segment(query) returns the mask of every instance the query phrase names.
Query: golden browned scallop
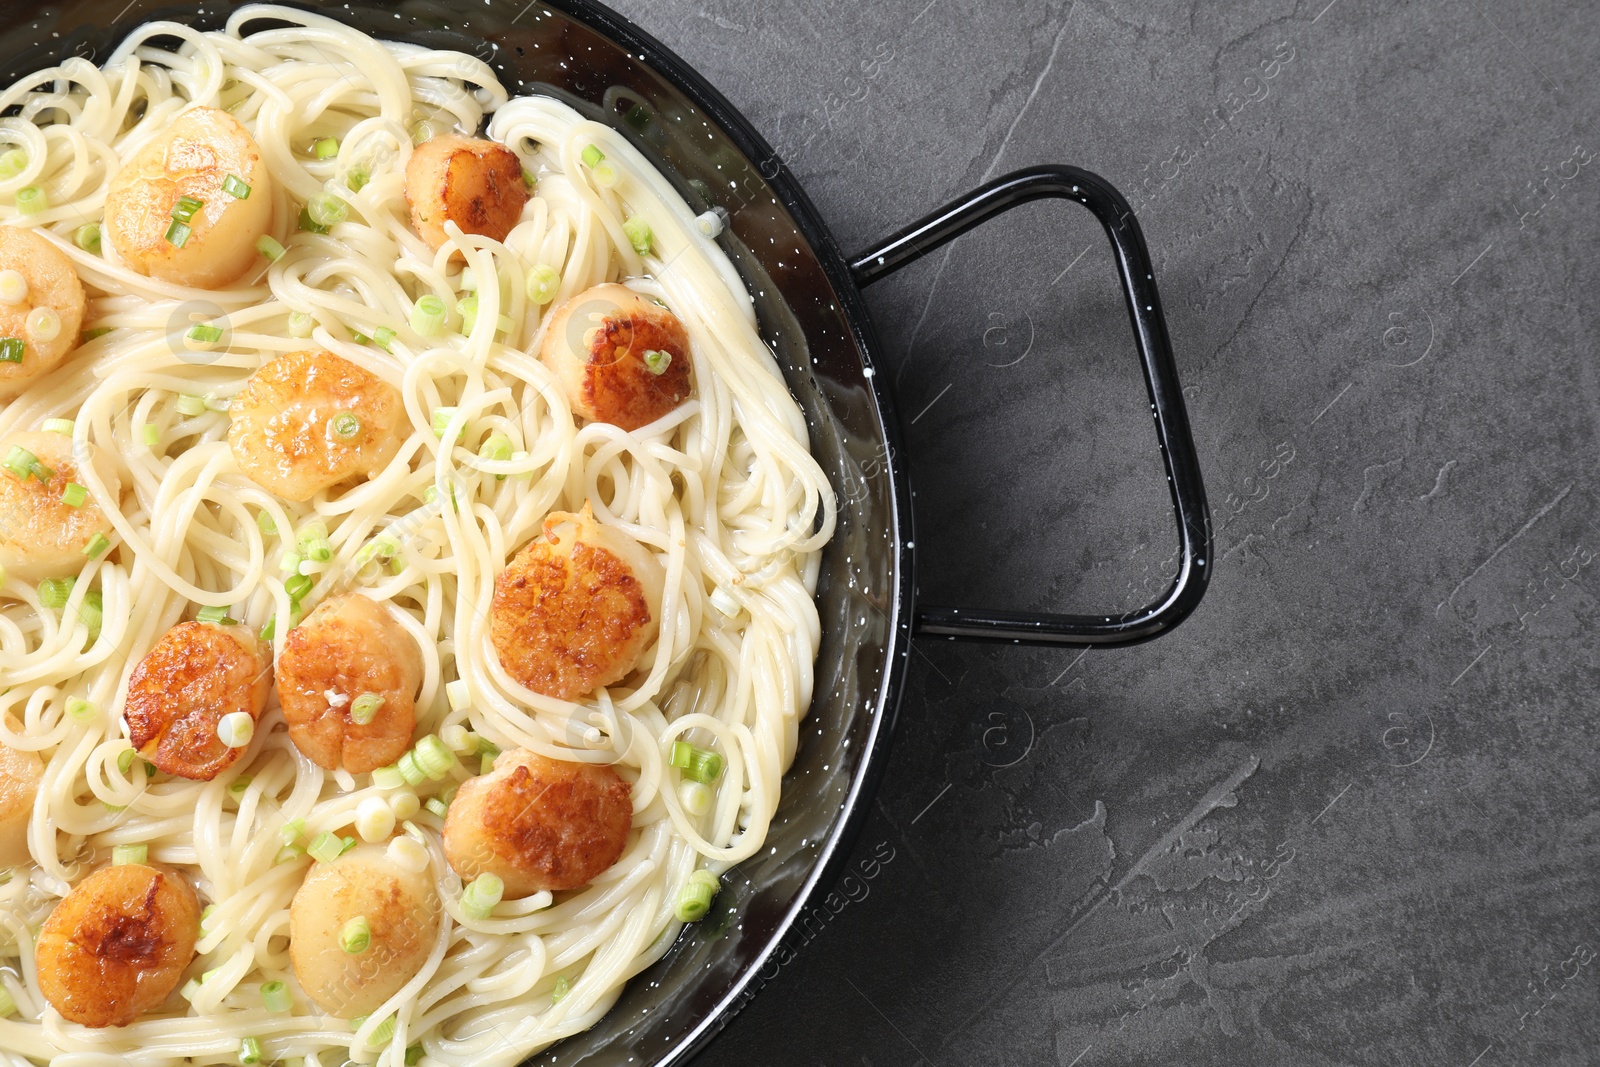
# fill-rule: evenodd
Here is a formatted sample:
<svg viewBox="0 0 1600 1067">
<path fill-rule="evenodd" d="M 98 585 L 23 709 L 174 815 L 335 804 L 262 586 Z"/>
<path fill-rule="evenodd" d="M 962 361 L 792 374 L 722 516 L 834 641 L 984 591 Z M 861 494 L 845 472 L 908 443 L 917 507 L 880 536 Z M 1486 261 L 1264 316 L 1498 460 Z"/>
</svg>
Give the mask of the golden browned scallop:
<svg viewBox="0 0 1600 1067">
<path fill-rule="evenodd" d="M 625 850 L 632 822 L 631 785 L 609 766 L 554 760 L 526 750 L 513 750 L 497 756 L 492 773 L 463 782 L 449 807 L 444 832 L 445 857 L 453 869 L 467 882 L 486 872 L 503 879 L 505 898 L 518 898 L 543 890 L 571 890 L 587 884 L 618 861 Z"/>
<path fill-rule="evenodd" d="M 413 228 L 435 251 L 447 241 L 443 223 L 452 221 L 465 233 L 481 235 L 500 242 L 516 224 L 529 197 L 518 157 L 503 145 L 492 141 L 447 134 L 434 137 L 413 149 L 405 172 L 405 196 L 410 206 Z"/>
<path fill-rule="evenodd" d="M 78 345 L 86 304 L 86 293 L 68 257 L 48 240 L 29 230 L 0 225 L 0 338 L 21 344 L 0 344 L 0 402 L 14 397 L 42 375 L 60 365 Z"/>
<path fill-rule="evenodd" d="M 491 608 L 491 638 L 505 671 L 529 690 L 560 699 L 575 700 L 599 686 L 615 684 L 633 671 L 658 630 L 664 571 L 652 553 L 626 534 L 595 520 L 587 504 L 581 514 L 553 513 L 544 520 L 544 537 L 527 545 L 497 578 Z"/>
<path fill-rule="evenodd" d="M 431 952 L 442 916 L 430 871 L 411 871 L 395 863 L 381 846 L 361 845 L 332 861 L 313 864 L 290 906 L 290 955 L 295 974 L 306 994 L 327 1013 L 346 1019 L 370 1014 L 415 976 Z M 364 926 L 365 941 L 355 935 Z"/>
<path fill-rule="evenodd" d="M 23 450 L 36 459 L 48 477 L 41 481 L 37 472 L 21 478 L 13 470 L 0 468 L 0 568 L 27 581 L 76 573 L 87 561 L 83 551 L 96 534 L 110 534 L 111 524 L 92 496 L 75 508 L 65 498 L 69 485 L 82 485 L 81 464 L 87 460 L 113 496 L 119 492 L 119 480 L 108 456 L 89 444 L 76 445 L 71 437 L 51 432 L 21 432 L 0 440 L 0 460 L 12 455 L 12 448 Z"/>
<path fill-rule="evenodd" d="M 195 107 L 181 114 L 164 133 L 138 151 L 112 178 L 105 207 L 104 236 L 128 266 L 139 273 L 171 283 L 202 288 L 224 288 L 263 261 L 254 244 L 272 227 L 274 186 L 256 141 L 232 115 L 214 108 Z"/>
<path fill-rule="evenodd" d="M 328 770 L 340 766 L 355 774 L 396 762 L 410 745 L 414 723 L 414 699 L 424 673 L 421 652 L 412 636 L 381 606 L 358 592 L 327 599 L 288 634 L 276 668 L 278 691 L 292 741 L 309 759 Z M 356 720 L 370 715 L 365 724 Z M 382 702 L 370 709 L 374 699 Z"/>
<path fill-rule="evenodd" d="M 691 395 L 689 341 L 685 328 L 672 312 L 620 284 L 606 283 L 579 293 L 555 309 L 540 348 L 540 359 L 555 373 L 575 413 L 631 431 L 663 418 Z"/>
<path fill-rule="evenodd" d="M 43 773 L 43 762 L 36 753 L 18 749 L 0 743 L 0 869 L 30 862 L 31 855 L 28 844 L 28 828 Z"/>
<path fill-rule="evenodd" d="M 262 487 L 289 500 L 306 501 L 320 491 L 358 477 L 370 477 L 381 471 L 399 450 L 410 429 L 399 392 L 385 381 L 351 362 L 327 351 L 294 351 L 271 361 L 258 370 L 230 405 L 229 445 L 242 472 Z"/>
<path fill-rule="evenodd" d="M 128 1025 L 169 998 L 194 958 L 201 910 L 193 887 L 172 871 L 141 864 L 129 864 L 102 868 L 77 885 L 53 910 L 40 932 L 36 952 L 39 985 L 48 1002 L 67 1020 L 96 1028 Z"/>
<path fill-rule="evenodd" d="M 143 658 L 131 675 L 125 709 L 131 742 L 143 757 L 164 772 L 193 780 L 208 781 L 238 760 L 245 748 L 228 746 L 219 735 L 219 724 L 228 714 L 243 712 L 258 721 L 270 690 L 271 652 L 246 627 L 188 621 L 172 627 Z"/>
</svg>

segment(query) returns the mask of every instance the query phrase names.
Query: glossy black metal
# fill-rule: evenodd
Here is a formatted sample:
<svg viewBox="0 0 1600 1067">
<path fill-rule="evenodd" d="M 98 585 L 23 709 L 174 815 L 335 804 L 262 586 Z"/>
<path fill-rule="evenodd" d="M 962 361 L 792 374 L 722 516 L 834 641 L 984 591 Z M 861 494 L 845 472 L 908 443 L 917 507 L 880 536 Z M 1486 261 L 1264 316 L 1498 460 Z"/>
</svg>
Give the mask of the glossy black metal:
<svg viewBox="0 0 1600 1067">
<path fill-rule="evenodd" d="M 1059 615 L 936 607 L 919 607 L 914 616 L 914 633 L 975 640 L 1062 646 L 1117 646 L 1147 641 L 1175 627 L 1195 609 L 1208 585 L 1212 532 L 1200 471 L 1147 247 L 1131 208 L 1115 188 L 1091 172 L 1057 164 L 1021 170 L 1002 177 L 919 220 L 851 260 L 851 270 L 860 286 L 867 286 L 954 239 L 988 219 L 1026 203 L 1049 197 L 1080 202 L 1099 218 L 1112 245 L 1150 399 L 1180 538 L 1179 570 L 1166 594 L 1135 611 L 1108 615 Z"/>
</svg>

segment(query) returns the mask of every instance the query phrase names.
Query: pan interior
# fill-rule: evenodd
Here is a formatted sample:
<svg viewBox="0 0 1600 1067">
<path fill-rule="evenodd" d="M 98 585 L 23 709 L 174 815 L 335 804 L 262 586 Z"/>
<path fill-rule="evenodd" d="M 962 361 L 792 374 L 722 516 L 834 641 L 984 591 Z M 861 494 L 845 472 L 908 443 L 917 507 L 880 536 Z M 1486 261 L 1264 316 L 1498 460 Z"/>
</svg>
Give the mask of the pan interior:
<svg viewBox="0 0 1600 1067">
<path fill-rule="evenodd" d="M 729 222 L 721 241 L 754 297 L 762 329 L 810 423 L 812 448 L 839 496 L 839 527 L 825 554 L 817 593 L 823 631 L 811 707 L 765 851 L 729 873 L 711 916 L 686 929 L 669 955 L 633 980 L 611 1012 L 596 1026 L 545 1051 L 531 1063 L 646 1064 L 678 1060 L 717 1029 L 776 966 L 763 963 L 852 835 L 892 725 L 905 645 L 909 567 L 901 539 L 906 502 L 881 396 L 863 358 L 872 342 L 863 307 L 824 228 L 774 156 L 720 99 L 693 88 L 699 102 L 676 83 L 695 80 L 675 59 L 604 10 L 579 1 L 550 6 L 525 0 L 412 0 L 400 3 L 295 3 L 377 36 L 469 52 L 490 63 L 511 93 L 548 92 L 626 134 L 676 186 L 695 210 L 725 209 Z M 7 5 L 0 15 L 0 77 L 5 84 L 75 54 L 99 63 L 132 27 L 157 18 L 209 29 L 221 27 L 232 5 L 169 5 L 141 0 L 71 0 L 58 6 Z"/>
</svg>

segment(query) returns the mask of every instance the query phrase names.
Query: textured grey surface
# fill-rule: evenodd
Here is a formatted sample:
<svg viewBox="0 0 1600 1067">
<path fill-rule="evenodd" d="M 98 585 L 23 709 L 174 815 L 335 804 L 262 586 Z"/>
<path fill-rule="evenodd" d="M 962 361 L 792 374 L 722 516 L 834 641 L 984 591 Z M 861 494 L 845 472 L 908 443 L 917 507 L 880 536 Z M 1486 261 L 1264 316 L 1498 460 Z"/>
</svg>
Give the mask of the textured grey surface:
<svg viewBox="0 0 1600 1067">
<path fill-rule="evenodd" d="M 1085 654 L 920 642 L 892 762 L 846 883 L 794 942 L 794 958 L 701 1060 L 704 1064 L 1424 1064 L 1445 1066 L 1600 1063 L 1600 816 L 1596 809 L 1596 402 L 1597 238 L 1600 15 L 1591 4 L 1367 1 L 895 0 L 886 3 L 618 0 L 616 6 L 694 63 L 777 144 L 848 248 L 860 246 L 993 175 L 1034 162 L 1067 161 L 1106 175 L 1133 199 L 1154 254 L 1220 533 L 1212 591 L 1191 621 L 1155 645 Z M 928 601 L 1071 609 L 1126 608 L 1158 588 L 1174 542 L 1129 337 L 1100 233 L 1084 213 L 1040 205 L 988 226 L 870 293 L 903 412 L 917 498 L 923 594 Z"/>
</svg>

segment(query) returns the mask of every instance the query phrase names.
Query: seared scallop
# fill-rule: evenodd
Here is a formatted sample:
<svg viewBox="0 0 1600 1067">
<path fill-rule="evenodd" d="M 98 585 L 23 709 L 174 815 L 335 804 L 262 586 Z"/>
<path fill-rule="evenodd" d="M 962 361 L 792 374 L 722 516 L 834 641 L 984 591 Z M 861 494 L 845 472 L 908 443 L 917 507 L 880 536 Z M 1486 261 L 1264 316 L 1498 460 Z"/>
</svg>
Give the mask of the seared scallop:
<svg viewBox="0 0 1600 1067">
<path fill-rule="evenodd" d="M 410 429 L 399 392 L 383 380 L 347 360 L 326 351 L 296 351 L 272 360 L 257 371 L 229 407 L 232 420 L 228 440 L 238 466 L 251 480 L 285 499 L 304 502 L 320 491 L 358 477 L 370 477 L 381 471 L 399 450 Z"/>
<path fill-rule="evenodd" d="M 0 469 L 0 568 L 27 581 L 75 573 L 87 562 L 84 551 L 97 534 L 110 533 L 111 524 L 95 499 L 86 495 L 78 506 L 72 506 L 84 481 L 79 468 L 87 461 L 113 496 L 119 492 L 119 481 L 109 458 L 90 444 L 76 445 L 71 437 L 49 432 L 22 432 L 0 441 L 0 459 L 32 457 L 38 466 L 24 477 L 9 469 Z"/>
<path fill-rule="evenodd" d="M 210 107 L 196 107 L 181 114 L 163 134 L 139 150 L 111 180 L 105 208 L 104 235 L 127 266 L 142 274 L 175 284 L 203 288 L 225 287 L 262 261 L 255 245 L 272 224 L 274 188 L 257 143 L 232 114 Z"/>
<path fill-rule="evenodd" d="M 587 505 L 581 514 L 553 513 L 545 519 L 543 539 L 529 543 L 497 578 L 491 609 L 491 639 L 508 674 L 529 690 L 559 699 L 575 700 L 599 686 L 615 684 L 633 671 L 656 634 L 665 573 L 652 553 L 626 534 L 596 521 Z"/>
<path fill-rule="evenodd" d="M 86 304 L 86 293 L 67 256 L 47 240 L 30 230 L 0 225 L 0 402 L 11 398 L 58 365 L 78 346 Z"/>
<path fill-rule="evenodd" d="M 171 628 L 136 666 L 130 679 L 125 711 L 131 741 L 142 757 L 164 772 L 193 780 L 208 781 L 238 760 L 245 748 L 231 747 L 218 732 L 226 715 L 244 712 L 254 723 L 263 712 L 270 687 L 271 653 L 247 627 L 189 621 Z"/>
<path fill-rule="evenodd" d="M 415 976 L 431 952 L 439 928 L 441 909 L 430 870 L 413 871 L 395 863 L 383 847 L 365 844 L 331 861 L 313 864 L 290 905 L 290 955 L 295 974 L 306 994 L 326 1013 L 346 1019 L 370 1014 Z"/>
<path fill-rule="evenodd" d="M 523 897 L 542 890 L 560 891 L 581 888 L 616 863 L 624 853 L 632 822 L 631 785 L 609 766 L 553 760 L 524 749 L 500 754 L 490 775 L 469 779 L 461 785 L 448 810 L 444 834 L 445 855 L 451 867 L 467 882 L 484 873 L 501 878 L 506 898 Z"/>
<path fill-rule="evenodd" d="M 28 828 L 43 775 L 43 763 L 37 754 L 0 744 L 0 869 L 30 862 L 31 856 L 28 843 Z"/>
<path fill-rule="evenodd" d="M 162 1005 L 176 988 L 194 957 L 201 911 L 193 888 L 171 871 L 141 864 L 104 867 L 81 882 L 53 910 L 40 932 L 36 952 L 39 985 L 48 1002 L 67 1020 L 96 1028 L 129 1025 L 146 1011 Z"/>
<path fill-rule="evenodd" d="M 671 311 L 620 284 L 606 283 L 577 294 L 555 310 L 546 330 L 539 357 L 558 378 L 573 410 L 586 419 L 609 423 L 631 432 L 666 416 L 691 395 L 689 342 L 686 329 Z"/>
<path fill-rule="evenodd" d="M 447 241 L 444 222 L 454 222 L 463 232 L 502 241 L 516 224 L 530 195 L 523 181 L 521 162 L 513 152 L 497 142 L 448 134 L 436 136 L 415 148 L 406 166 L 405 191 L 415 231 L 436 251 Z"/>
<path fill-rule="evenodd" d="M 361 594 L 353 593 L 326 600 L 288 634 L 277 667 L 278 691 L 292 742 L 312 761 L 329 770 L 340 766 L 355 774 L 394 763 L 409 747 L 414 726 L 414 699 L 423 675 L 422 655 L 414 639 L 383 607 Z"/>
</svg>

